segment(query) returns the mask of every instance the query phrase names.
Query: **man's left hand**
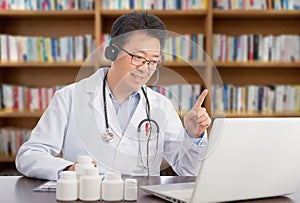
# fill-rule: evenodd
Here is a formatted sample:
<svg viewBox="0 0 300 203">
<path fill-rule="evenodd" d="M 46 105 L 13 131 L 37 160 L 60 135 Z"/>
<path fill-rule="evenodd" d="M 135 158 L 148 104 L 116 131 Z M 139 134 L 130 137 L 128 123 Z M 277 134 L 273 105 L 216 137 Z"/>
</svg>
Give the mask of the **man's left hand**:
<svg viewBox="0 0 300 203">
<path fill-rule="evenodd" d="M 191 137 L 196 138 L 197 138 L 202 135 L 203 132 L 209 127 L 211 123 L 211 119 L 206 111 L 205 107 L 201 107 L 204 101 L 204 100 L 208 93 L 208 92 L 206 88 L 201 94 L 193 107 L 184 117 L 184 125 L 187 132 Z"/>
</svg>

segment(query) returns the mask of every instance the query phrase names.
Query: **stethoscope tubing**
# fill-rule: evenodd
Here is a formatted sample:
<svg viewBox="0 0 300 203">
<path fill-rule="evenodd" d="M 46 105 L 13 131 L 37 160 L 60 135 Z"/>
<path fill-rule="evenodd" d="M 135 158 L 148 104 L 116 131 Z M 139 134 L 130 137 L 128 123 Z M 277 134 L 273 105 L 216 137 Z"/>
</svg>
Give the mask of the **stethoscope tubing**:
<svg viewBox="0 0 300 203">
<path fill-rule="evenodd" d="M 149 168 L 150 170 L 149 161 L 149 144 L 151 137 L 151 129 L 149 136 L 146 137 L 147 144 L 147 148 L 146 157 L 147 155 L 146 166 L 144 163 L 142 158 L 141 147 L 141 142 L 140 138 L 141 128 L 143 124 L 147 122 L 150 124 L 150 128 L 152 129 L 151 124 L 153 123 L 156 129 L 156 151 L 155 156 L 152 162 L 156 159 L 156 156 L 158 152 L 158 147 L 159 133 L 160 131 L 158 123 L 154 120 L 150 118 L 150 106 L 148 98 L 146 93 L 143 87 L 141 87 L 141 88 L 146 100 L 146 106 L 147 104 L 146 110 L 147 118 L 142 120 L 139 124 L 137 130 L 138 139 L 139 145 L 139 153 L 143 167 L 148 170 L 148 176 L 149 174 Z M 108 72 L 107 70 L 103 79 L 103 101 L 104 105 L 103 105 L 105 117 L 105 131 L 102 136 L 103 136 L 103 138 L 107 143 L 113 141 L 114 137 L 113 133 L 109 131 L 109 125 L 107 113 L 106 89 L 106 84 Z"/>
</svg>

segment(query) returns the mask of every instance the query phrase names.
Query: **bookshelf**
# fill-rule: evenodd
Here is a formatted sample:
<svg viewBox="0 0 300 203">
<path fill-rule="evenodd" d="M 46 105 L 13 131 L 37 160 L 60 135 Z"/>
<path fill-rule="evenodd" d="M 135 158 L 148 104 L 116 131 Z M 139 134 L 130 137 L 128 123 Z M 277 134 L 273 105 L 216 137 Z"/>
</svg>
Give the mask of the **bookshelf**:
<svg viewBox="0 0 300 203">
<path fill-rule="evenodd" d="M 249 35 L 258 34 L 263 36 L 270 35 L 300 35 L 300 29 L 297 25 L 300 19 L 300 10 L 227 10 L 213 9 L 213 17 L 212 21 L 213 25 L 213 33 L 229 35 L 230 36 L 239 36 L 245 34 Z M 232 84 L 240 86 L 251 84 L 256 85 L 282 85 L 286 84 L 299 85 L 300 81 L 297 76 L 300 72 L 300 66 L 299 61 L 271 61 L 265 62 L 255 60 L 246 62 L 236 61 L 215 61 L 215 64 L 223 80 L 223 84 Z M 226 112 L 226 117 L 300 117 L 299 112 L 287 111 L 268 113 L 260 112 L 250 113 L 232 112 Z"/>
<path fill-rule="evenodd" d="M 43 113 L 39 111 L 35 112 L 26 112 L 10 111 L 6 111 L 8 112 L 3 111 L 1 112 L 0 113 L 0 118 L 39 118 L 42 114 Z"/>
<path fill-rule="evenodd" d="M 281 113 L 247 113 L 247 115 L 246 115 L 243 113 L 228 113 L 227 112 L 226 117 L 235 118 L 244 117 L 246 116 L 250 118 L 253 117 L 300 117 L 300 113 L 288 112 L 285 112 Z M 214 115 L 217 117 L 221 117 L 225 115 L 219 114 Z"/>
<path fill-rule="evenodd" d="M 99 19 L 94 8 L 94 10 L 81 10 L 47 11 L 12 10 L 0 10 L 0 34 L 29 36 L 39 36 L 56 38 L 66 36 L 78 36 L 88 34 L 96 36 L 96 29 Z M 83 62 L 64 62 L 62 61 L 49 63 L 32 61 L 24 62 L 0 62 L 0 83 L 5 84 L 15 84 L 30 87 L 52 87 L 58 85 L 65 85 L 75 82 L 77 74 Z M 21 112 L 15 111 L 0 111 L 0 127 L 11 126 L 32 129 L 36 124 L 42 114 L 42 111 L 25 111 Z M 10 168 L 14 168 L 15 155 L 0 155 L 0 171 Z"/>
<path fill-rule="evenodd" d="M 212 58 L 213 52 L 213 34 L 223 34 L 235 36 L 246 34 L 276 35 L 285 34 L 293 34 L 300 35 L 300 28 L 299 24 L 300 16 L 300 10 L 224 10 L 214 9 L 211 1 L 207 1 L 207 9 L 177 10 L 146 10 L 161 18 L 165 23 L 169 31 L 181 34 L 192 33 L 201 33 L 205 35 L 204 48 L 207 54 Z M 53 37 L 70 36 L 89 34 L 94 38 L 95 47 L 101 46 L 101 35 L 110 33 L 112 22 L 121 15 L 135 11 L 131 9 L 125 10 L 110 10 L 102 9 L 102 1 L 96 0 L 94 10 L 45 11 L 7 10 L 0 10 L 0 34 Z M 221 76 L 224 84 L 245 85 L 251 84 L 258 85 L 281 84 L 291 84 L 300 85 L 300 61 L 290 62 L 260 62 L 256 61 L 246 62 L 236 62 L 214 61 Z M 77 73 L 81 66 L 81 62 L 55 62 L 51 63 L 35 62 L 17 63 L 0 62 L 0 83 L 6 83 L 30 86 L 43 86 L 66 85 L 75 81 Z M 0 112 L 0 126 L 13 126 L 33 128 L 43 112 L 15 112 Z M 203 86 L 209 87 L 212 83 L 212 67 L 202 64 L 205 75 L 205 81 L 197 75 L 186 62 L 167 62 L 163 65 L 182 75 L 192 83 L 199 83 Z M 226 117 L 300 117 L 300 112 L 252 113 L 237 113 L 227 112 Z M 5 164 L 13 165 L 14 157 L 0 157 L 0 165 L 5 168 Z M 212 117 L 218 117 L 219 114 L 211 112 L 211 97 L 204 102 L 206 107 Z M 161 79 L 169 73 L 161 71 Z M 171 83 L 167 79 L 166 84 Z"/>
</svg>

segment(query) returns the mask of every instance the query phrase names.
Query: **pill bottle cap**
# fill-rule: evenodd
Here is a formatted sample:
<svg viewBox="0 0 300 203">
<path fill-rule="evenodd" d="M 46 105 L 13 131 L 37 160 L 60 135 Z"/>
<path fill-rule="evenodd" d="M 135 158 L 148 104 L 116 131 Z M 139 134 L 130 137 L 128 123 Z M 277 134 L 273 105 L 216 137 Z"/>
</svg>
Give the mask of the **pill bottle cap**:
<svg viewBox="0 0 300 203">
<path fill-rule="evenodd" d="M 91 163 L 92 162 L 92 158 L 88 156 L 83 155 L 79 155 L 77 158 L 77 162 L 80 163 Z"/>
<path fill-rule="evenodd" d="M 115 172 L 106 172 L 105 175 L 105 179 L 113 180 L 117 179 L 121 179 L 121 174 L 113 173 Z"/>
<path fill-rule="evenodd" d="M 76 172 L 74 171 L 62 171 L 60 174 L 60 179 L 76 179 Z"/>
<path fill-rule="evenodd" d="M 128 187 L 133 187 L 137 186 L 137 180 L 135 179 L 125 179 L 125 187 L 130 186 Z"/>
<path fill-rule="evenodd" d="M 99 168 L 97 167 L 92 167 L 90 168 L 84 168 L 83 173 L 82 175 L 85 176 L 95 176 L 99 175 Z"/>
</svg>

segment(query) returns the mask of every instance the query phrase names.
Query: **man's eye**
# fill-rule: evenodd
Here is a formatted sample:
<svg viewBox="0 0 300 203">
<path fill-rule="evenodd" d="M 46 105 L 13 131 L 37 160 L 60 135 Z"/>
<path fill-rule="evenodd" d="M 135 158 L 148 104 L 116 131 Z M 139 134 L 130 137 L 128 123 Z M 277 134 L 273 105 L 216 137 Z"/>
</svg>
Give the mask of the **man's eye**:
<svg viewBox="0 0 300 203">
<path fill-rule="evenodd" d="M 141 56 L 135 55 L 135 58 L 139 60 L 145 59 Z"/>
<path fill-rule="evenodd" d="M 157 64 L 159 62 L 155 60 L 151 60 L 150 63 L 155 64 Z"/>
</svg>

